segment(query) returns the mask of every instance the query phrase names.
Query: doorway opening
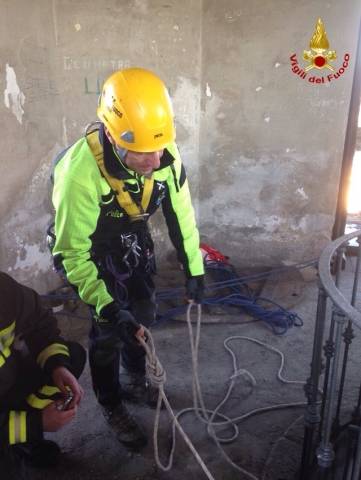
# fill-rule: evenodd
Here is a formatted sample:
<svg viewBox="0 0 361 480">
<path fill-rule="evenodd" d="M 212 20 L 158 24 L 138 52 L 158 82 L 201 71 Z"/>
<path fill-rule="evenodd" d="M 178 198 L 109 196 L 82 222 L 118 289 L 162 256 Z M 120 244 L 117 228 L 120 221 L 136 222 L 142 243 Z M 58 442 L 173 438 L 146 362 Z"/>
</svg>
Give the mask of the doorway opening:
<svg viewBox="0 0 361 480">
<path fill-rule="evenodd" d="M 356 52 L 354 73 L 345 140 L 341 172 L 338 195 L 335 222 L 332 234 L 332 239 L 335 239 L 343 235 L 361 227 L 361 120 L 360 116 L 361 86 L 361 27 L 360 25 Z M 360 226 L 355 223 L 360 221 Z"/>
<path fill-rule="evenodd" d="M 353 231 L 361 228 L 361 109 L 360 109 L 357 128 L 355 150 L 352 161 L 351 175 L 349 180 L 347 200 L 347 213 L 345 229 L 345 233 L 350 233 Z"/>
</svg>

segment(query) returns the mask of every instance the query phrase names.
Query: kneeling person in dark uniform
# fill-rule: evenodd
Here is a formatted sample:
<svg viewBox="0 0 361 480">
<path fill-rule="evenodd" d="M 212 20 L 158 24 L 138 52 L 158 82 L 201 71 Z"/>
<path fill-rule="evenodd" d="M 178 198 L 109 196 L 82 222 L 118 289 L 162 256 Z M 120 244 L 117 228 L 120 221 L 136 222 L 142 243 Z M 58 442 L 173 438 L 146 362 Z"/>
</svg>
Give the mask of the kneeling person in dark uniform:
<svg viewBox="0 0 361 480">
<path fill-rule="evenodd" d="M 10 480 L 23 478 L 24 462 L 36 467 L 55 465 L 60 449 L 56 444 L 43 438 L 43 432 L 54 432 L 59 430 L 74 418 L 83 395 L 83 391 L 76 378 L 82 373 L 86 358 L 85 350 L 77 343 L 66 342 L 60 337 L 55 318 L 41 306 L 39 297 L 36 292 L 20 284 L 4 273 L 0 272 L 0 465 L 1 477 Z"/>
</svg>

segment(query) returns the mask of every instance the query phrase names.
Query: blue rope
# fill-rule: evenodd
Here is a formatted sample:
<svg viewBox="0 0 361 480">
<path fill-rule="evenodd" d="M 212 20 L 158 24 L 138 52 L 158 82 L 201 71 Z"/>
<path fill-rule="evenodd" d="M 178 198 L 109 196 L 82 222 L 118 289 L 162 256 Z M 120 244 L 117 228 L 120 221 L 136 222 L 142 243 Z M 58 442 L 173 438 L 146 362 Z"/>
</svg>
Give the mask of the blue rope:
<svg viewBox="0 0 361 480">
<path fill-rule="evenodd" d="M 208 261 L 205 266 L 206 272 L 211 276 L 216 277 L 217 281 L 207 284 L 206 294 L 212 292 L 212 296 L 206 296 L 202 303 L 211 307 L 217 305 L 227 309 L 235 309 L 240 313 L 246 313 L 258 321 L 262 321 L 277 335 L 283 335 L 293 326 L 303 326 L 303 321 L 296 313 L 287 310 L 272 300 L 256 296 L 246 282 L 264 279 L 270 276 L 289 270 L 291 267 L 282 267 L 257 274 L 239 277 L 232 266 L 225 263 Z M 156 302 L 160 303 L 170 300 L 180 300 L 182 304 L 171 308 L 162 314 L 158 314 L 154 324 L 158 324 L 185 313 L 187 306 L 184 302 L 184 286 L 160 290 L 156 295 Z M 60 294 L 56 291 L 65 286 L 63 285 L 58 289 L 41 296 L 48 300 L 78 300 L 76 293 Z M 317 265 L 317 259 L 292 266 L 299 269 Z M 223 290 L 225 295 L 215 295 L 218 290 Z M 67 315 L 79 318 L 84 318 L 71 313 Z M 59 315 L 64 315 L 64 312 L 58 312 Z"/>
<path fill-rule="evenodd" d="M 245 313 L 263 322 L 277 335 L 283 335 L 293 326 L 303 326 L 303 320 L 295 313 L 285 309 L 274 301 L 261 297 L 257 297 L 247 284 L 246 281 L 265 278 L 278 272 L 279 273 L 290 268 L 288 267 L 280 268 L 272 271 L 243 277 L 239 277 L 232 266 L 221 262 L 208 262 L 206 265 L 206 272 L 215 275 L 220 280 L 207 285 L 206 292 L 215 291 L 223 289 L 227 289 L 227 293 L 222 296 L 208 296 L 203 300 L 202 304 L 212 306 L 217 305 L 226 308 L 236 308 L 240 313 Z M 157 301 L 160 302 L 171 299 L 176 299 L 184 296 L 184 289 L 180 288 L 165 290 L 159 292 L 156 297 Z M 181 314 L 187 309 L 186 304 L 172 308 L 163 314 L 157 317 L 157 322 L 164 321 Z M 316 265 L 318 261 L 310 261 L 298 265 L 298 268 L 307 268 L 305 266 Z M 265 308 L 262 304 L 271 304 L 274 308 Z"/>
</svg>

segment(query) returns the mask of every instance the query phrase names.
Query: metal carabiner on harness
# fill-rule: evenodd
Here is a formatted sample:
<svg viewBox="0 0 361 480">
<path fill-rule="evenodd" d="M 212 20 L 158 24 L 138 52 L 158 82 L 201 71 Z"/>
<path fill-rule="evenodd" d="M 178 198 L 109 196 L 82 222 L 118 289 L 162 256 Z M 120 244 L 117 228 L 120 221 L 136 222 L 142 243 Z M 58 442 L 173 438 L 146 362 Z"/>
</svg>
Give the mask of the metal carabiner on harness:
<svg viewBox="0 0 361 480">
<path fill-rule="evenodd" d="M 150 216 L 150 214 L 148 213 L 139 213 L 141 214 L 131 215 L 129 218 L 130 222 L 133 223 L 133 222 L 142 220 L 143 221 L 147 221 Z"/>
<path fill-rule="evenodd" d="M 128 269 L 138 268 L 139 263 L 139 259 L 141 255 L 141 248 L 138 244 L 137 234 L 123 234 L 121 235 L 123 246 L 128 249 L 122 258 L 123 263 L 124 262 Z M 133 254 L 134 264 L 131 265 L 128 259 L 131 254 Z"/>
</svg>

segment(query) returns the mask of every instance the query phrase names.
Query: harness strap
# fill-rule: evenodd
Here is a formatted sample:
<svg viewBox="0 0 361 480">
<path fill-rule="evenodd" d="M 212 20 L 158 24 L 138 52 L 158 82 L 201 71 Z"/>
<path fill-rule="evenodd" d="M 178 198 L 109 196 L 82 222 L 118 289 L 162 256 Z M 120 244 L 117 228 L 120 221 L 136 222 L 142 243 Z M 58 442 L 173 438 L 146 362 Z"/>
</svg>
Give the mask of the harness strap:
<svg viewBox="0 0 361 480">
<path fill-rule="evenodd" d="M 104 162 L 104 157 L 103 148 L 99 140 L 98 131 L 94 131 L 86 136 L 87 142 L 93 154 L 99 168 L 104 177 L 111 188 L 115 192 L 118 203 L 132 219 L 143 218 L 148 208 L 154 185 L 154 180 L 153 176 L 150 178 L 145 178 L 142 196 L 140 206 L 136 203 L 127 190 L 126 184 L 123 180 L 110 176 L 105 167 Z"/>
</svg>

